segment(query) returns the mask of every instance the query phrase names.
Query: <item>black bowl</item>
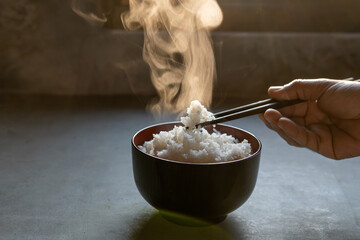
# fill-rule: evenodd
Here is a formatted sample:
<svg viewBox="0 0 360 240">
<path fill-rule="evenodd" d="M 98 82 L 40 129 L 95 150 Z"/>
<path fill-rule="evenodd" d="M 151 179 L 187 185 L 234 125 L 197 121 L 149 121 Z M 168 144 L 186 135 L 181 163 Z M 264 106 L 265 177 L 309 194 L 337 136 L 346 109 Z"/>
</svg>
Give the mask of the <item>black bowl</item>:
<svg viewBox="0 0 360 240">
<path fill-rule="evenodd" d="M 174 125 L 180 125 L 177 122 L 154 125 L 143 129 L 136 133 L 132 140 L 132 150 L 133 172 L 136 184 L 139 191 L 147 202 L 160 211 L 164 216 L 173 221 L 177 222 L 184 223 L 179 216 L 186 216 L 206 222 L 218 222 L 225 219 L 226 215 L 241 206 L 250 196 L 254 188 L 256 183 L 260 159 L 261 147 L 260 141 L 252 134 L 243 130 L 229 126 L 219 124 L 215 127 L 219 132 L 229 134 L 241 141 L 246 138 L 251 145 L 253 154 L 251 156 L 241 159 L 227 162 L 211 163 L 194 163 L 180 162 L 161 158 L 145 153 L 137 147 L 153 138 L 153 134 L 173 129 Z M 208 127 L 207 130 L 212 133 L 212 127 Z"/>
</svg>

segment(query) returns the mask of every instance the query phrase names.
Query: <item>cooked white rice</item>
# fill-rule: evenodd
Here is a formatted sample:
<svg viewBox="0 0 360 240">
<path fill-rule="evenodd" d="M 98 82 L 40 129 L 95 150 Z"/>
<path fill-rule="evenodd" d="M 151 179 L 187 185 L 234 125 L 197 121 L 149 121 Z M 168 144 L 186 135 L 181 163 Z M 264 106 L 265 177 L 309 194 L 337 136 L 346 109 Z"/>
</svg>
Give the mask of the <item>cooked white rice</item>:
<svg viewBox="0 0 360 240">
<path fill-rule="evenodd" d="M 232 136 L 215 131 L 211 135 L 205 128 L 195 128 L 196 124 L 213 119 L 213 114 L 207 111 L 207 109 L 197 101 L 192 101 L 187 111 L 187 116 L 180 119 L 184 126 L 175 126 L 171 131 L 162 131 L 158 134 L 154 134 L 152 140 L 146 141 L 143 145 L 139 146 L 141 150 L 149 154 L 163 158 L 177 161 L 190 162 L 218 162 L 229 161 L 243 158 L 249 156 L 252 151 L 250 145 L 246 139 L 240 142 Z"/>
</svg>

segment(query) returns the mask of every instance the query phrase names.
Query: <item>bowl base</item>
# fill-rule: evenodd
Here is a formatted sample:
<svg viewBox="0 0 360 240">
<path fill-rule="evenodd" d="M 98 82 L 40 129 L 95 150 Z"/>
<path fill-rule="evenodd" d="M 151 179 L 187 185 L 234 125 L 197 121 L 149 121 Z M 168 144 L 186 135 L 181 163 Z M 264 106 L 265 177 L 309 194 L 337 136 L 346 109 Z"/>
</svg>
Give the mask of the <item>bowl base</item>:
<svg viewBox="0 0 360 240">
<path fill-rule="evenodd" d="M 227 215 L 221 216 L 215 218 L 207 219 L 194 217 L 165 211 L 159 211 L 160 215 L 165 219 L 168 221 L 179 225 L 193 227 L 204 227 L 220 223 L 221 222 L 225 219 Z"/>
</svg>

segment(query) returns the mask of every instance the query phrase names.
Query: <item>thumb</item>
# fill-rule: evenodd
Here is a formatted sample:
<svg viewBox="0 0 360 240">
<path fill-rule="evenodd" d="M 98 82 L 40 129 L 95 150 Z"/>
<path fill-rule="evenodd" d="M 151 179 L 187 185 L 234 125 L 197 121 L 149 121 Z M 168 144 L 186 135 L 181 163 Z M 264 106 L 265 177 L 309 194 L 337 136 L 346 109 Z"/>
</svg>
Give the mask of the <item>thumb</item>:
<svg viewBox="0 0 360 240">
<path fill-rule="evenodd" d="M 337 83 L 337 80 L 321 79 L 297 79 L 283 86 L 273 86 L 268 89 L 268 93 L 270 97 L 275 99 L 282 100 L 289 100 L 298 99 L 312 101 L 316 100 L 331 86 Z"/>
</svg>

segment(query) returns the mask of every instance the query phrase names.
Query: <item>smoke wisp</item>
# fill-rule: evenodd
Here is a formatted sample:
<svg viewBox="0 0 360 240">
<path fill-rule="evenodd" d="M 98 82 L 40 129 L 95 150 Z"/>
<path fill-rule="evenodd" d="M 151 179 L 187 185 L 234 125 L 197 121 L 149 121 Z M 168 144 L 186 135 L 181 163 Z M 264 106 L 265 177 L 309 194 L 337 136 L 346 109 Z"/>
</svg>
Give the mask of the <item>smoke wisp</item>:
<svg viewBox="0 0 360 240">
<path fill-rule="evenodd" d="M 220 8 L 215 0 L 129 0 L 130 10 L 121 16 L 124 25 L 126 29 L 133 30 L 143 28 L 144 34 L 143 58 L 150 65 L 152 82 L 158 92 L 159 100 L 150 106 L 152 111 L 160 114 L 164 112 L 180 112 L 185 110 L 189 105 L 192 100 L 198 100 L 207 107 L 211 105 L 213 85 L 216 76 L 215 61 L 210 34 L 209 31 L 221 24 L 223 16 Z"/>
</svg>

